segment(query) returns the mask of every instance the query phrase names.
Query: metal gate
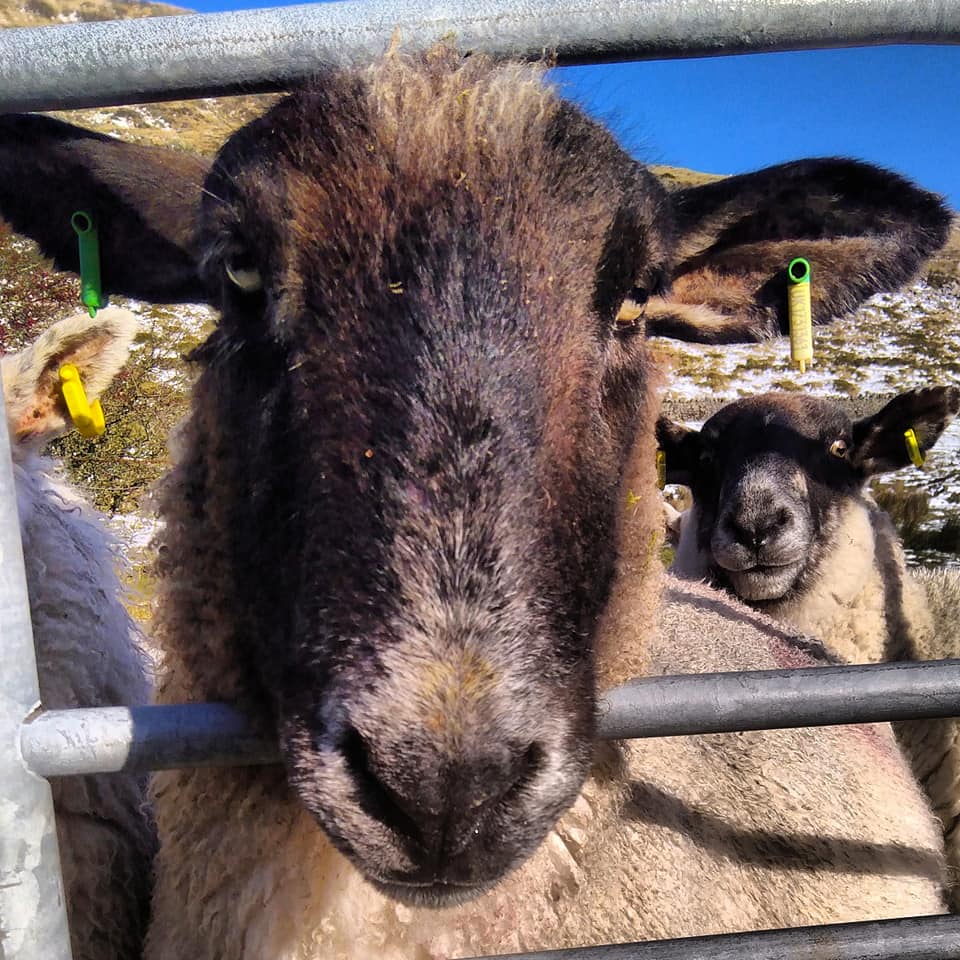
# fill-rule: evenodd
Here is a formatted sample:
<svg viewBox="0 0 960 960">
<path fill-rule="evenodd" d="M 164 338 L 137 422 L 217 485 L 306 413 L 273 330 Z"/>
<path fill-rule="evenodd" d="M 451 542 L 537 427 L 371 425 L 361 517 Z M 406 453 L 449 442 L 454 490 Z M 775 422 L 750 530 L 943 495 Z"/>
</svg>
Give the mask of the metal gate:
<svg viewBox="0 0 960 960">
<path fill-rule="evenodd" d="M 560 65 L 891 43 L 960 43 L 960 0 L 620 0 L 485 0 L 453 14 L 438 0 L 350 2 L 231 13 L 0 31 L 0 111 L 62 109 L 269 90 L 308 76 L 323 62 L 345 62 L 374 57 L 393 42 L 413 49 L 452 37 L 461 49 L 529 59 L 554 56 Z M 5 425 L 0 432 L 0 791 L 0 956 L 7 960 L 69 960 L 70 952 L 48 777 L 177 767 L 269 763 L 277 760 L 276 745 L 253 734 L 236 710 L 221 704 L 41 711 L 9 445 Z M 600 736 L 617 739 L 921 718 L 960 716 L 960 659 L 935 662 L 668 677 L 635 681 L 609 693 L 601 703 Z M 525 954 L 528 960 L 815 960 L 956 960 L 960 955 L 960 917 L 930 917 Z"/>
</svg>

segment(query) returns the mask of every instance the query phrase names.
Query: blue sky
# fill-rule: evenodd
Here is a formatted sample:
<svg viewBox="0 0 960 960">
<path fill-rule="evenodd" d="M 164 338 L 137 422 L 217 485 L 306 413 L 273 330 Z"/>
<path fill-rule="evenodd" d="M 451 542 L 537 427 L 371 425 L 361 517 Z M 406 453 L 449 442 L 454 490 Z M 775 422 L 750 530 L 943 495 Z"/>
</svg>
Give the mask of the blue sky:
<svg viewBox="0 0 960 960">
<path fill-rule="evenodd" d="M 803 156 L 845 155 L 870 160 L 906 174 L 928 188 L 944 194 L 954 208 L 960 209 L 960 46 L 892 46 L 564 68 L 555 72 L 567 95 L 607 122 L 633 154 L 648 162 L 684 166 L 717 173 L 736 173 Z M 274 5 L 262 0 L 179 0 L 185 5 L 203 12 Z"/>
<path fill-rule="evenodd" d="M 890 46 L 569 68 L 556 72 L 567 93 L 610 124 L 631 152 L 644 160 L 722 173 L 736 173 L 803 156 L 845 155 L 870 160 L 905 173 L 929 188 L 946 195 L 954 208 L 960 209 L 960 46 Z"/>
</svg>

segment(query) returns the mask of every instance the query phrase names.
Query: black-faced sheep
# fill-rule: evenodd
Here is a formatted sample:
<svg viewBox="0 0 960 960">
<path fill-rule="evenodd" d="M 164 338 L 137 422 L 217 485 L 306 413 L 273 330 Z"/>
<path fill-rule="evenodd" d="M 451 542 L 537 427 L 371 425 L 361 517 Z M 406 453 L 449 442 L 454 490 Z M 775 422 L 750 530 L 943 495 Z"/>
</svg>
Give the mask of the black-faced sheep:
<svg viewBox="0 0 960 960">
<path fill-rule="evenodd" d="M 960 586 L 955 572 L 910 574 L 894 525 L 867 492 L 869 478 L 910 465 L 911 457 L 905 431 L 913 429 L 920 456 L 932 447 L 960 409 L 960 388 L 937 387 L 903 393 L 874 415 L 853 422 L 838 404 L 806 395 L 769 394 L 737 401 L 721 409 L 696 432 L 661 417 L 657 427 L 658 440 L 666 456 L 668 481 L 690 485 L 694 504 L 682 517 L 673 571 L 679 576 L 724 586 L 750 605 L 823 641 L 841 660 L 854 663 L 960 657 Z M 910 721 L 895 725 L 900 739 L 943 824 L 952 879 L 951 904 L 960 909 L 960 751 L 956 743 L 960 722 L 946 721 Z"/>
<path fill-rule="evenodd" d="M 24 350 L 2 357 L 2 376 L 42 701 L 46 708 L 88 707 L 147 703 L 149 696 L 146 663 L 133 625 L 121 601 L 123 590 L 115 572 L 112 542 L 99 518 L 54 462 L 41 454 L 46 443 L 70 429 L 68 415 L 59 387 L 58 370 L 63 363 L 75 364 L 91 401 L 99 396 L 124 364 L 137 324 L 131 312 L 112 307 L 101 310 L 93 320 L 84 312 L 57 322 Z M 143 778 L 122 775 L 57 778 L 52 783 L 74 958 L 78 960 L 114 960 L 139 957 L 146 930 L 155 837 Z"/>
<path fill-rule="evenodd" d="M 885 726 L 767 732 L 598 746 L 594 741 L 596 690 L 635 675 L 812 664 L 802 642 L 717 592 L 668 580 L 657 567 L 658 510 L 653 473 L 657 372 L 644 338 L 643 301 L 651 331 L 720 342 L 781 333 L 787 261 L 798 254 L 814 260 L 821 280 L 814 316 L 825 321 L 880 287 L 902 283 L 945 238 L 950 218 L 938 201 L 892 174 L 846 160 L 805 161 L 670 195 L 606 133 L 543 83 L 540 70 L 437 51 L 415 62 L 392 56 L 370 68 L 327 72 L 231 137 L 212 166 L 180 153 L 136 147 L 39 116 L 0 119 L 0 211 L 68 269 L 77 267 L 67 220 L 81 206 L 104 223 L 103 284 L 135 296 L 212 301 L 223 313 L 218 329 L 195 355 L 202 370 L 164 501 L 164 588 L 157 632 L 166 656 L 160 700 L 234 700 L 280 739 L 283 768 L 194 770 L 158 774 L 154 791 L 161 841 L 148 960 L 460 957 L 518 949 L 942 911 L 942 838 Z M 31 184 L 45 196 L 42 212 L 23 200 Z"/>
</svg>

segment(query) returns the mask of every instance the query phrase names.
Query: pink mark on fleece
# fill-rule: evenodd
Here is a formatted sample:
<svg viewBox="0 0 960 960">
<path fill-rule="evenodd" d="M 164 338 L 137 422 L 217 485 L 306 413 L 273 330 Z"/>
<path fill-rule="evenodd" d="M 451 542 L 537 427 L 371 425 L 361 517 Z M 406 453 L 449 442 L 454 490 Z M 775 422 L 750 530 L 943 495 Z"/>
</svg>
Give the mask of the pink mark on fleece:
<svg viewBox="0 0 960 960">
<path fill-rule="evenodd" d="M 888 732 L 888 725 L 876 723 L 837 725 L 832 728 L 835 736 L 848 738 L 861 747 L 865 744 L 875 753 L 886 771 L 904 782 L 912 782 L 913 778 L 906 766 L 902 755 L 893 738 Z M 768 640 L 768 650 L 780 669 L 816 668 L 825 666 L 823 660 L 818 658 L 818 653 L 824 649 L 818 641 L 782 635 L 771 635 Z"/>
</svg>

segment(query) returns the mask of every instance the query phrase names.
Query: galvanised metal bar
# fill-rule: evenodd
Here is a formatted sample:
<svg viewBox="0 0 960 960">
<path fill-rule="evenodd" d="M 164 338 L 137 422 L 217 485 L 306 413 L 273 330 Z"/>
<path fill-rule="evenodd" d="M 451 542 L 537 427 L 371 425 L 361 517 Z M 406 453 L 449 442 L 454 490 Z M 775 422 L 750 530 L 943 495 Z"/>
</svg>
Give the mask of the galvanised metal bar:
<svg viewBox="0 0 960 960">
<path fill-rule="evenodd" d="M 900 720 L 960 716 L 960 659 L 936 661 L 675 676 L 638 679 L 608 692 L 600 706 L 599 735 L 607 739 L 622 739 Z"/>
<path fill-rule="evenodd" d="M 70 960 L 70 946 L 50 784 L 29 771 L 18 751 L 18 736 L 23 719 L 39 706 L 39 689 L 21 543 L 10 448 L 5 417 L 0 425 L 0 659 L 3 663 L 0 672 L 0 955 L 5 960 Z"/>
<path fill-rule="evenodd" d="M 168 769 L 187 767 L 252 765 L 279 762 L 279 753 L 273 738 L 257 734 L 242 713 L 227 704 L 206 703 L 200 704 L 75 709 L 50 711 L 38 714 L 22 727 L 20 749 L 25 763 L 33 772 L 43 777 Z"/>
<path fill-rule="evenodd" d="M 960 916 L 938 916 L 823 926 L 594 947 L 501 956 L 498 960 L 849 960 L 956 960 L 960 955 Z"/>
<path fill-rule="evenodd" d="M 424 48 L 446 38 L 462 49 L 530 60 L 555 56 L 560 65 L 896 43 L 960 43 L 960 0 L 578 0 L 480 0 L 461 9 L 442 0 L 349 0 L 335 3 L 226 13 L 6 30 L 0 33 L 0 110 L 41 110 L 128 103 L 269 90 L 311 75 L 321 63 L 366 60 L 381 54 L 394 42 L 400 49 Z"/>
<path fill-rule="evenodd" d="M 960 660 L 648 678 L 632 682 L 607 693 L 599 705 L 598 734 L 603 739 L 623 739 L 904 719 L 960 716 Z M 25 762 L 36 775 L 51 776 L 195 766 L 244 765 L 277 762 L 278 756 L 273 740 L 254 731 L 238 711 L 222 703 L 174 706 L 59 710 L 40 714 L 22 727 L 20 748 Z"/>
</svg>

